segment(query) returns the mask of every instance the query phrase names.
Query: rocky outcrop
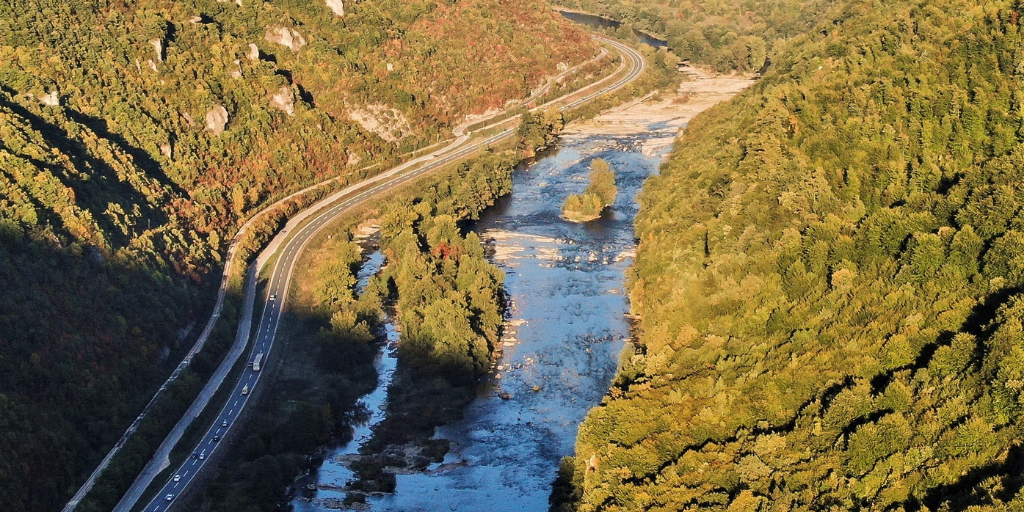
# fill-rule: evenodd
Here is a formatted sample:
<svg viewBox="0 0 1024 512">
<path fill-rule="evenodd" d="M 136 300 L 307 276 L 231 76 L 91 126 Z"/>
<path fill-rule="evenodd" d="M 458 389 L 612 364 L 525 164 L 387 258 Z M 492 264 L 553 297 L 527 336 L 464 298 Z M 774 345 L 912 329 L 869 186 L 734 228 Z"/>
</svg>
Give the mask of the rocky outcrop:
<svg viewBox="0 0 1024 512">
<path fill-rule="evenodd" d="M 207 112 L 205 117 L 206 121 L 206 129 L 209 130 L 218 136 L 223 132 L 228 120 L 228 114 L 225 108 L 220 105 L 215 105 L 211 110 Z"/>
<path fill-rule="evenodd" d="M 398 110 L 379 104 L 371 104 L 358 109 L 353 109 L 349 111 L 350 118 L 358 123 L 365 129 L 378 135 L 387 142 L 394 142 L 411 132 L 410 124 L 406 117 Z"/>
<path fill-rule="evenodd" d="M 272 106 L 284 112 L 290 116 L 294 115 L 294 95 L 290 87 L 285 86 L 281 86 L 277 94 L 272 96 L 270 102 Z"/>
<path fill-rule="evenodd" d="M 235 4 L 239 7 L 242 7 L 242 0 L 235 0 Z M 217 0 L 219 4 L 220 3 L 228 3 L 231 1 L 229 0 Z"/>
<path fill-rule="evenodd" d="M 162 154 L 168 159 L 172 159 L 172 146 L 169 144 L 162 144 L 159 149 Z"/>
<path fill-rule="evenodd" d="M 265 35 L 265 39 L 269 42 L 282 45 L 288 47 L 293 51 L 298 52 L 306 43 L 304 37 L 298 32 L 293 29 L 285 27 L 267 27 Z"/>
<path fill-rule="evenodd" d="M 344 9 L 343 0 L 326 0 L 327 7 L 331 9 L 334 14 L 338 16 L 344 16 Z"/>
<path fill-rule="evenodd" d="M 57 106 L 60 104 L 60 100 L 58 96 L 56 91 L 52 91 L 39 98 L 40 103 L 46 106 Z"/>
<path fill-rule="evenodd" d="M 247 54 L 247 58 L 252 61 L 258 60 L 260 56 L 260 52 L 258 46 L 255 44 L 251 43 L 248 45 L 249 49 Z"/>
<path fill-rule="evenodd" d="M 162 62 L 164 59 L 164 49 L 162 39 L 157 38 L 149 41 L 149 42 L 153 47 L 155 51 L 156 55 L 157 62 Z"/>
</svg>

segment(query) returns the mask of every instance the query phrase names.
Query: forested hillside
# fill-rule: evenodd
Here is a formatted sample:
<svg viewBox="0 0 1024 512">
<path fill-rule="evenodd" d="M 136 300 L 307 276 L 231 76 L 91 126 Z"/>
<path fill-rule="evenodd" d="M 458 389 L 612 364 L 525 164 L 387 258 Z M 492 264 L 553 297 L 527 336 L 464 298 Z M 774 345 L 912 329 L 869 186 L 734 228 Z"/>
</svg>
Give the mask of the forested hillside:
<svg viewBox="0 0 1024 512">
<path fill-rule="evenodd" d="M 451 125 L 524 96 L 560 71 L 597 54 L 589 37 L 536 0 L 399 1 L 286 0 L 270 2 L 195 0 L 87 1 L 0 1 L 0 284 L 0 417 L 0 498 L 5 510 L 56 510 L 71 494 L 148 399 L 192 338 L 180 339 L 179 333 L 192 322 L 204 320 L 225 247 L 240 221 L 282 194 L 327 177 L 372 173 L 411 149 L 448 136 Z"/>
<path fill-rule="evenodd" d="M 876 2 L 857 0 L 781 52 L 774 71 L 740 97 L 703 114 L 690 124 L 661 175 L 646 185 L 636 226 L 640 245 L 631 286 L 632 306 L 640 318 L 638 352 L 625 355 L 611 394 L 581 426 L 573 469 L 575 502 L 563 507 L 581 510 L 1016 510 L 1024 506 L 1021 441 L 1024 437 L 1024 257 L 1024 51 L 1019 3 L 1006 1 L 929 0 Z"/>
<path fill-rule="evenodd" d="M 611 18 L 665 38 L 670 49 L 679 57 L 724 73 L 734 71 L 753 72 L 762 68 L 778 41 L 801 35 L 816 23 L 829 9 L 842 4 L 840 0 L 562 0 L 558 4 Z"/>
</svg>

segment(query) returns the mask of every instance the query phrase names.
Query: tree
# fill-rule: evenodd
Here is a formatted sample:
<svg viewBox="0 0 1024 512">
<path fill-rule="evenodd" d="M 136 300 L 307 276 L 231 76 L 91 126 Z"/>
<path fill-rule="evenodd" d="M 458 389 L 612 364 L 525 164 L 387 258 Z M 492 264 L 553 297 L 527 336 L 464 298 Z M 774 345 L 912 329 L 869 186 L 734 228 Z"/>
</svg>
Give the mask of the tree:
<svg viewBox="0 0 1024 512">
<path fill-rule="evenodd" d="M 604 209 L 614 204 L 617 193 L 617 188 L 615 184 L 615 175 L 608 162 L 602 159 L 594 159 L 591 163 L 591 172 L 589 176 L 589 185 L 582 195 L 573 194 L 569 196 L 563 204 L 562 209 L 562 216 L 573 222 L 585 222 L 599 218 Z"/>
</svg>

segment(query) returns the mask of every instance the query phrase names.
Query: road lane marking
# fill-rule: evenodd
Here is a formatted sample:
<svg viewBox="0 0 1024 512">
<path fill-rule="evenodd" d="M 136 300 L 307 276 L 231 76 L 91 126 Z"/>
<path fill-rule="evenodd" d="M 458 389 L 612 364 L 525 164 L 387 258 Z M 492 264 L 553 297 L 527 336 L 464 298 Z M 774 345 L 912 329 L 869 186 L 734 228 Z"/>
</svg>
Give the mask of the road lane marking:
<svg viewBox="0 0 1024 512">
<path fill-rule="evenodd" d="M 365 191 L 349 201 L 335 207 L 332 211 L 341 211 L 343 206 L 347 208 L 359 204 L 362 199 L 370 197 L 377 192 L 420 177 L 433 170 L 479 150 L 485 145 L 505 138 L 512 134 L 515 130 L 510 128 L 504 132 L 498 134 L 473 147 L 464 149 L 447 157 L 443 161 L 435 160 L 434 166 L 428 163 L 419 169 L 409 172 L 404 175 L 398 173 L 402 166 L 392 172 L 383 174 L 376 178 L 371 179 L 371 183 L 382 181 L 397 175 L 398 179 L 393 179 L 389 182 L 385 181 L 372 189 Z M 611 43 L 617 48 L 628 56 L 631 62 L 636 64 L 633 72 L 614 84 L 589 95 L 578 101 L 562 107 L 561 110 L 565 110 L 571 107 L 584 102 L 605 92 L 614 89 L 638 76 L 643 69 L 643 60 L 639 59 L 632 50 L 625 51 L 623 45 Z M 301 249 L 308 240 L 319 231 L 319 226 L 328 220 L 326 217 L 321 216 L 320 220 L 312 227 L 317 229 L 306 228 L 302 237 L 292 239 L 295 243 L 288 252 L 289 256 L 298 249 L 301 253 Z M 277 263 L 288 266 L 289 276 L 296 263 L 295 259 L 286 259 Z M 193 460 L 193 466 L 198 462 L 203 466 L 206 462 Z M 216 449 L 216 445 L 210 444 L 211 452 Z M 283 278 L 285 269 L 283 267 L 279 275 Z M 542 106 L 529 109 L 532 111 L 539 110 Z M 159 503 L 155 505 L 155 510 L 159 510 Z M 441 150 L 437 154 L 443 154 L 446 150 Z M 270 315 L 274 312 L 272 304 Z M 286 228 L 282 234 L 290 231 Z M 234 250 L 234 242 L 230 249 Z M 248 401 L 246 396 L 242 402 Z M 237 405 L 238 399 L 233 403 Z M 270 343 L 274 340 L 271 336 Z M 264 344 L 268 341 L 265 337 Z M 252 374 L 248 377 L 251 381 Z"/>
</svg>

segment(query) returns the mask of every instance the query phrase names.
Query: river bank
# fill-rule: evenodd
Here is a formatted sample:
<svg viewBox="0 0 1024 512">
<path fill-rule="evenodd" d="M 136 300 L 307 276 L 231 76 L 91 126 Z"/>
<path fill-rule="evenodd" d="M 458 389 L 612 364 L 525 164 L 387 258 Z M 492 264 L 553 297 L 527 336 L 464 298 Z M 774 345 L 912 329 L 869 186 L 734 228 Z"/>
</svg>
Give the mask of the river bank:
<svg viewBox="0 0 1024 512">
<path fill-rule="evenodd" d="M 684 83 L 673 97 L 647 97 L 565 129 L 559 148 L 513 176 L 513 192 L 486 211 L 473 228 L 491 247 L 490 260 L 506 271 L 505 285 L 511 305 L 506 326 L 515 326 L 502 337 L 501 356 L 462 419 L 436 429 L 434 439 L 450 445 L 444 459 L 419 471 L 395 471 L 395 492 L 370 496 L 358 508 L 385 511 L 479 510 L 498 511 L 530 511 L 546 509 L 561 457 L 572 454 L 577 426 L 590 409 L 606 394 L 619 358 L 631 335 L 624 277 L 635 253 L 632 222 L 637 209 L 635 198 L 647 177 L 655 173 L 680 128 L 700 111 L 734 95 L 753 82 L 743 77 L 707 78 Z M 609 161 L 616 172 L 620 194 L 612 208 L 596 221 L 579 225 L 560 219 L 560 205 L 567 195 L 584 189 L 590 162 L 598 157 Z"/>
<path fill-rule="evenodd" d="M 664 131 L 670 128 L 675 130 L 669 140 L 662 138 L 656 142 L 670 145 L 675 136 L 693 117 L 707 109 L 738 94 L 755 82 L 753 75 L 720 75 L 697 68 L 687 68 L 690 80 L 682 81 L 674 94 L 656 91 L 612 109 L 606 111 L 591 119 L 572 123 L 562 131 L 563 137 L 606 135 L 622 135 L 646 132 L 652 130 Z"/>
<path fill-rule="evenodd" d="M 431 441 L 450 448 L 444 457 L 417 469 L 406 466 L 384 467 L 394 493 L 358 492 L 358 500 L 349 494 L 361 486 L 354 480 L 350 465 L 356 452 L 374 457 L 356 442 L 326 454 L 324 465 L 302 484 L 304 499 L 291 501 L 296 510 L 360 509 L 367 510 L 545 510 L 561 457 L 572 453 L 578 423 L 607 392 L 618 358 L 630 335 L 624 277 L 635 251 L 632 221 L 637 209 L 635 199 L 646 178 L 654 173 L 681 127 L 700 111 L 741 91 L 752 82 L 744 77 L 703 77 L 681 85 L 674 95 L 653 94 L 602 114 L 593 120 L 572 124 L 564 130 L 560 148 L 513 175 L 512 194 L 497 201 L 472 228 L 490 246 L 490 260 L 504 270 L 510 308 L 494 371 L 486 377 L 462 419 L 437 428 Z M 588 165 L 595 157 L 608 160 L 617 173 L 621 194 L 611 209 L 599 219 L 579 226 L 560 219 L 560 206 L 566 196 L 584 189 Z M 387 401 L 378 395 L 387 378 L 368 401 L 378 411 Z M 367 429 L 383 419 L 374 411 L 364 424 Z M 393 357 L 386 349 L 383 358 Z"/>
</svg>

